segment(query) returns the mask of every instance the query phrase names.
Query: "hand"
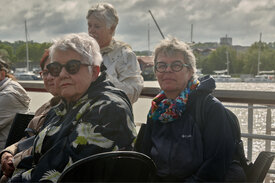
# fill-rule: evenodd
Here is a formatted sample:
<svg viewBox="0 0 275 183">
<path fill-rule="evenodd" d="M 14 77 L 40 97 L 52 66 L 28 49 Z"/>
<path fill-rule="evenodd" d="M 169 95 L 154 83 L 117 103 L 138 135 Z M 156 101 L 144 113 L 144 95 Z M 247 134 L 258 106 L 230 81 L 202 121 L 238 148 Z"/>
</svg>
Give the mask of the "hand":
<svg viewBox="0 0 275 183">
<path fill-rule="evenodd" d="M 8 177 L 11 177 L 13 173 L 15 168 L 14 169 L 13 160 L 13 156 L 12 154 L 8 152 L 4 152 L 2 155 L 1 160 L 1 170 L 2 170 L 4 175 Z"/>
</svg>

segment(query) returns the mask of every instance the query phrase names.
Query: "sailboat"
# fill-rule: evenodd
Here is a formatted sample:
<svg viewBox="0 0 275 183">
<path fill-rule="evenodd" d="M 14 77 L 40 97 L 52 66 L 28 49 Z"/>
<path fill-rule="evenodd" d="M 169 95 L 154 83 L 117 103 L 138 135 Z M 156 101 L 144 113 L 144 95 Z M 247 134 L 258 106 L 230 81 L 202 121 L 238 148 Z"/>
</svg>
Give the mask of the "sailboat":
<svg viewBox="0 0 275 183">
<path fill-rule="evenodd" d="M 40 80 L 40 78 L 32 72 L 30 71 L 29 66 L 29 55 L 28 38 L 27 22 L 25 19 L 25 30 L 26 46 L 26 68 L 17 68 L 14 74 L 14 76 L 15 76 L 17 80 Z"/>
<path fill-rule="evenodd" d="M 261 58 L 261 43 L 262 33 L 260 33 L 260 35 L 258 47 L 258 52 L 257 69 L 257 75 L 255 75 L 255 77 L 251 78 L 247 78 L 246 77 L 245 82 L 275 82 L 275 72 L 274 70 L 268 71 L 261 71 L 260 68 L 261 60 L 260 62 Z"/>
</svg>

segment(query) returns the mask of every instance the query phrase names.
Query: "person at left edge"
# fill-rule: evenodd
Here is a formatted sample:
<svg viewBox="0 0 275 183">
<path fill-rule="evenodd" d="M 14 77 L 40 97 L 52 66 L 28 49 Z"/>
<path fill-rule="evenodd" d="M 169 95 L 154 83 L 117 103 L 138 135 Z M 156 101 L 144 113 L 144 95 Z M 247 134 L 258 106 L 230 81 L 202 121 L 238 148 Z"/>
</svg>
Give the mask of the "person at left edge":
<svg viewBox="0 0 275 183">
<path fill-rule="evenodd" d="M 54 96 L 50 100 L 37 109 L 32 119 L 29 123 L 26 130 L 27 130 L 26 136 L 17 142 L 7 147 L 0 152 L 1 164 L 2 176 L 0 180 L 0 183 L 4 183 L 8 181 L 8 180 L 13 174 L 14 170 L 24 157 L 31 155 L 32 149 L 32 143 L 30 139 L 38 133 L 42 128 L 43 124 L 48 112 L 51 108 L 59 103 L 61 99 L 58 95 L 59 91 L 57 87 L 55 87 L 54 82 L 54 77 L 50 75 L 46 67 L 50 63 L 49 52 L 48 48 L 44 53 L 40 61 L 41 71 L 40 73 L 43 80 L 45 89 Z M 26 141 L 30 142 L 26 144 Z M 22 143 L 25 144 L 22 147 Z"/>
<path fill-rule="evenodd" d="M 50 74 L 55 77 L 55 84 L 60 90 L 60 96 L 63 98 L 61 103 L 50 110 L 43 124 L 47 124 L 44 129 L 40 131 L 34 141 L 33 148 L 33 158 L 30 167 L 20 167 L 26 169 L 19 171 L 15 170 L 16 174 L 11 178 L 11 182 L 32 182 L 49 181 L 56 182 L 65 168 L 69 167 L 75 162 L 91 155 L 103 152 L 119 150 L 132 150 L 136 134 L 133 118 L 132 108 L 129 100 L 124 92 L 114 87 L 112 83 L 106 80 L 106 76 L 104 72 L 99 75 L 100 66 L 102 59 L 97 41 L 85 33 L 66 35 L 55 42 L 50 48 L 50 53 L 51 63 L 46 66 Z"/>
<path fill-rule="evenodd" d="M 15 77 L 10 73 L 9 65 L 2 59 L 0 57 L 0 151 L 3 150 L 6 142 L 11 125 L 16 113 L 27 113 L 29 107 L 30 99 L 24 88 L 17 82 Z"/>
</svg>

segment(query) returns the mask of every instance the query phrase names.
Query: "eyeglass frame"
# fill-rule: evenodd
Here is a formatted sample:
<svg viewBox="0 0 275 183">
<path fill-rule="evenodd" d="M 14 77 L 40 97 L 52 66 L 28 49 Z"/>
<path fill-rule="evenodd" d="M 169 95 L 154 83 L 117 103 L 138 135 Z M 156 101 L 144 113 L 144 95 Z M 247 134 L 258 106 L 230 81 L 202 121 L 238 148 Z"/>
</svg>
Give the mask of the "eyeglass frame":
<svg viewBox="0 0 275 183">
<path fill-rule="evenodd" d="M 92 66 L 92 64 L 83 63 L 79 60 L 73 59 L 68 61 L 67 60 L 66 64 L 62 64 L 56 61 L 55 61 L 51 63 L 46 66 L 48 70 L 49 74 L 50 74 L 54 77 L 58 77 L 59 76 L 61 72 L 63 67 L 65 68 L 66 72 L 70 74 L 71 75 L 77 74 L 79 72 L 80 68 L 81 65 L 88 66 Z M 76 72 L 72 73 L 69 71 L 68 71 L 66 67 L 69 63 L 69 62 L 73 62 L 71 61 L 77 61 L 77 63 L 79 63 L 78 67 Z M 54 64 L 59 64 L 57 65 L 61 66 L 61 68 L 58 74 L 57 75 L 52 73 L 50 70 L 51 70 L 50 67 Z"/>
<path fill-rule="evenodd" d="M 173 63 L 168 64 L 164 62 L 160 61 L 161 62 L 156 62 L 154 66 L 155 71 L 159 72 L 160 73 L 165 73 L 168 67 L 170 67 L 172 71 L 175 72 L 180 72 L 184 67 L 191 68 L 190 64 L 181 63 L 183 62 L 181 60 L 177 60 L 175 61 L 171 62 Z M 158 63 L 165 64 L 165 70 L 163 71 L 159 71 L 157 68 L 157 64 L 160 64 Z M 173 67 L 171 67 L 174 63 L 180 63 L 181 65 L 181 69 L 179 70 L 174 70 Z"/>
<path fill-rule="evenodd" d="M 39 72 L 40 75 L 42 79 L 46 78 L 48 76 L 49 72 L 48 70 L 43 70 Z"/>
</svg>

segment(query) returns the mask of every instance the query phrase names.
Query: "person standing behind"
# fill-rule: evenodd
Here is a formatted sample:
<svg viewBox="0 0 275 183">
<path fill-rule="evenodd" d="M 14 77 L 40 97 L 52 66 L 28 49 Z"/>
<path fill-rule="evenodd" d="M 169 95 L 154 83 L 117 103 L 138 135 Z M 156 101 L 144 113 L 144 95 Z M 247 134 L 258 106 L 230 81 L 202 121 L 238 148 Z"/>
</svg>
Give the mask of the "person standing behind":
<svg viewBox="0 0 275 183">
<path fill-rule="evenodd" d="M 30 99 L 25 90 L 16 80 L 14 76 L 10 73 L 9 65 L 3 60 L 0 57 L 0 151 L 4 148 L 8 135 L 10 129 L 14 118 L 16 113 L 27 113 L 29 107 Z"/>
<path fill-rule="evenodd" d="M 137 101 L 143 87 L 143 77 L 141 76 L 141 72 L 140 67 L 135 54 L 129 45 L 123 42 L 115 40 L 113 37 L 115 34 L 115 30 L 119 20 L 118 16 L 116 11 L 112 5 L 108 3 L 101 3 L 92 6 L 88 11 L 86 18 L 88 25 L 88 31 L 89 35 L 96 39 L 100 47 L 100 50 L 103 57 L 103 64 L 101 68 L 102 70 L 106 69 L 107 77 L 117 88 L 122 89 L 126 93 L 132 104 Z"/>
</svg>

